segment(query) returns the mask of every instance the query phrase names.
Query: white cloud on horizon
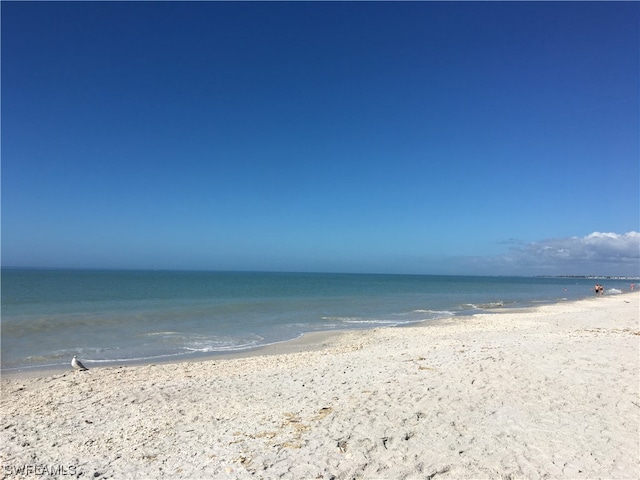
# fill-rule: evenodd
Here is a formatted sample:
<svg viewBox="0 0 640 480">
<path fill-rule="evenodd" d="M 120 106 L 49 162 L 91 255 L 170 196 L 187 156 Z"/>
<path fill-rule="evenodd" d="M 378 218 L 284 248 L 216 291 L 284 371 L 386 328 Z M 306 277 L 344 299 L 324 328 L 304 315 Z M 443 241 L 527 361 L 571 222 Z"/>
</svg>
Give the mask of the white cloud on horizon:
<svg viewBox="0 0 640 480">
<path fill-rule="evenodd" d="M 507 254 L 496 256 L 497 264 L 502 263 L 504 267 L 519 270 L 531 270 L 535 273 L 540 273 L 578 275 L 587 274 L 604 275 L 640 275 L 640 232 L 631 231 L 623 234 L 599 232 L 595 232 L 583 237 L 556 238 L 521 244 L 513 246 Z"/>
<path fill-rule="evenodd" d="M 583 237 L 552 238 L 533 242 L 511 239 L 502 243 L 510 246 L 507 253 L 489 256 L 471 256 L 451 257 L 444 259 L 427 261 L 434 269 L 456 274 L 501 275 L 567 275 L 640 276 L 640 232 L 631 231 L 623 234 L 607 232 L 594 232 Z"/>
</svg>

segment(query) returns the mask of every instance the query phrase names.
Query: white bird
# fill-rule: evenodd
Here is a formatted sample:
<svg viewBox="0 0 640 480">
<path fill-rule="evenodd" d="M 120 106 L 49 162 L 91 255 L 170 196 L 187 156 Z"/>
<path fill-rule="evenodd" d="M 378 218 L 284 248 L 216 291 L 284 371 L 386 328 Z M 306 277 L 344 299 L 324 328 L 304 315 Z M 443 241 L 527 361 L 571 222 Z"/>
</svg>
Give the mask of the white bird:
<svg viewBox="0 0 640 480">
<path fill-rule="evenodd" d="M 71 362 L 71 366 L 75 369 L 82 371 L 85 371 L 89 369 L 87 368 L 78 360 L 76 355 L 74 355 Z"/>
</svg>

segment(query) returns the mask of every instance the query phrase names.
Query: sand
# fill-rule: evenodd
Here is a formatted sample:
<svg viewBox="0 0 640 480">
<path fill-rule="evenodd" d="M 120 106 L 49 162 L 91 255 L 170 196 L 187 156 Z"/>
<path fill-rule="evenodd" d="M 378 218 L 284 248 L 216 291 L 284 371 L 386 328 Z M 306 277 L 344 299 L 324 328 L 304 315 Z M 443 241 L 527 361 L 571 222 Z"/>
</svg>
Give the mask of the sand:
<svg viewBox="0 0 640 480">
<path fill-rule="evenodd" d="M 537 307 L 529 310 L 451 319 L 432 325 L 309 336 L 304 347 L 283 346 L 285 354 L 272 349 L 250 357 L 159 365 L 100 368 L 32 378 L 10 377 L 2 379 L 1 476 L 8 478 L 161 478 L 414 479 L 481 478 L 636 479 L 640 477 L 639 318 L 640 292 Z"/>
</svg>

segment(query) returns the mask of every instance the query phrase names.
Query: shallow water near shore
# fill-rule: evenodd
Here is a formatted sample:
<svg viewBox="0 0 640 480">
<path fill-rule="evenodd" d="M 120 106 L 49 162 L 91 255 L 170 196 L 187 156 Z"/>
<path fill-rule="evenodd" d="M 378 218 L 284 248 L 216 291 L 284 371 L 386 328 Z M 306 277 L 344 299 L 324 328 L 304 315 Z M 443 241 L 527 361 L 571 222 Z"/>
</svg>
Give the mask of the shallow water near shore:
<svg viewBox="0 0 640 480">
<path fill-rule="evenodd" d="M 518 308 L 584 298 L 593 295 L 594 279 L 561 278 L 325 274 L 135 271 L 44 270 L 2 269 L 2 372 L 66 366 L 75 353 L 89 366 L 156 361 L 178 360 L 205 355 L 239 352 L 293 339 L 310 332 L 397 326 L 496 309 Z M 602 280 L 609 295 L 630 290 L 630 280 Z"/>
</svg>

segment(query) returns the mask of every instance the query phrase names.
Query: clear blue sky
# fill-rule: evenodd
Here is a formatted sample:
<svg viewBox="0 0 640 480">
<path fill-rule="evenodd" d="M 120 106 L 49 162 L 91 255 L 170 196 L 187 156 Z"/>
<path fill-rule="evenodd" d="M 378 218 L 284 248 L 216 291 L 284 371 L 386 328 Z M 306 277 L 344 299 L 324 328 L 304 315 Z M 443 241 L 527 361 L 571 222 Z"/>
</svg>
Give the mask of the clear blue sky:
<svg viewBox="0 0 640 480">
<path fill-rule="evenodd" d="M 15 266 L 491 274 L 637 274 L 639 261 L 639 43 L 640 4 L 633 2 L 341 3 L 2 2 L 2 265 Z"/>
</svg>

